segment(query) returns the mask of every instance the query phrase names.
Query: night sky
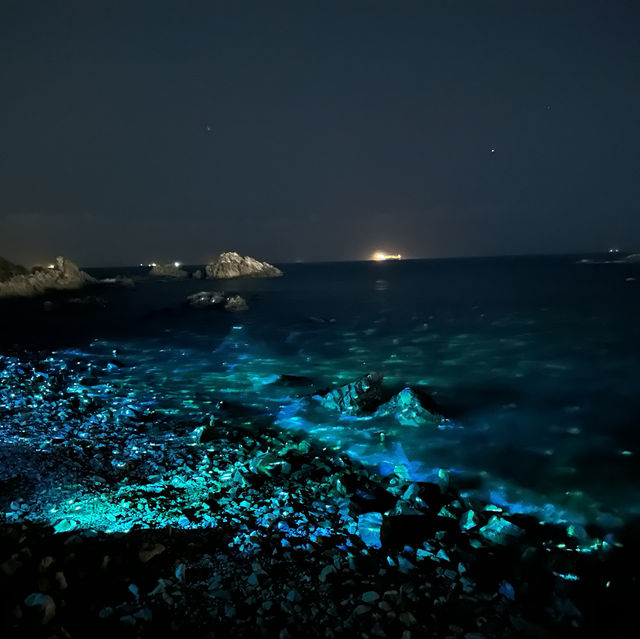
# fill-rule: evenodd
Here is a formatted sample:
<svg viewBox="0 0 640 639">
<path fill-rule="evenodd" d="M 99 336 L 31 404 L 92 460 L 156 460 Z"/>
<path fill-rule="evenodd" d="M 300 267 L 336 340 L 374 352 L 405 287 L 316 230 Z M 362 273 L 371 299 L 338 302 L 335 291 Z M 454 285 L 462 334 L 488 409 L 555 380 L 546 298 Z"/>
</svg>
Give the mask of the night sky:
<svg viewBox="0 0 640 639">
<path fill-rule="evenodd" d="M 62 252 L 83 265 L 124 265 L 155 260 L 200 263 L 226 249 L 273 261 L 363 259 L 377 249 L 423 257 L 598 251 L 613 247 L 640 249 L 640 5 L 639 1 L 509 1 L 329 2 L 134 2 L 1 0 L 0 15 L 0 255 L 25 264 L 45 261 Z"/>
</svg>

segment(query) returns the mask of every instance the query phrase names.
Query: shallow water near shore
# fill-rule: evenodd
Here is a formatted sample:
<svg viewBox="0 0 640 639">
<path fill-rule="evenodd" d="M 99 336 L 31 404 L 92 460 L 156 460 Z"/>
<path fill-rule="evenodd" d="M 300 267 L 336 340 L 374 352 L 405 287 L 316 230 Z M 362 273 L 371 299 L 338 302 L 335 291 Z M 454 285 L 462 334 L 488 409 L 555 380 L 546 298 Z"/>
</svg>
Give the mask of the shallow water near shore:
<svg viewBox="0 0 640 639">
<path fill-rule="evenodd" d="M 79 295 L 49 296 L 36 300 L 1 302 L 3 343 L 25 348 L 55 348 L 66 357 L 75 352 L 95 359 L 115 354 L 126 364 L 117 376 L 177 414 L 214 413 L 220 400 L 242 405 L 271 416 L 279 427 L 306 431 L 385 473 L 402 464 L 413 479 L 431 479 L 444 467 L 468 493 L 547 520 L 566 520 L 610 526 L 640 514 L 637 498 L 640 410 L 640 264 L 577 264 L 575 256 L 560 257 L 282 265 L 285 277 L 272 279 L 159 281 L 145 277 L 145 269 L 87 269 L 99 278 L 122 273 L 135 276 L 136 289 L 106 288 L 90 292 L 106 299 L 107 308 L 70 308 L 59 300 Z M 381 371 L 390 390 L 414 385 L 430 392 L 452 422 L 449 428 L 402 426 L 393 420 L 325 414 L 312 402 L 299 400 L 297 391 L 272 384 L 282 374 L 309 376 L 318 390 L 346 383 L 369 371 Z M 186 295 L 201 290 L 224 290 L 245 296 L 250 310 L 236 314 L 183 307 Z M 42 299 L 53 299 L 55 308 L 45 313 Z"/>
</svg>

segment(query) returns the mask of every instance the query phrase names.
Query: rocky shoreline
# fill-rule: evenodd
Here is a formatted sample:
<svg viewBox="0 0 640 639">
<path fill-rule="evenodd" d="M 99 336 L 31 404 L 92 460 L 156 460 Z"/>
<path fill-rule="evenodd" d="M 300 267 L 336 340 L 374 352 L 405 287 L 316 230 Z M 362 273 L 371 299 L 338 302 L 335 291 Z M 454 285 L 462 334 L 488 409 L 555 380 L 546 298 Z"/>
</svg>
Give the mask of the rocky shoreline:
<svg viewBox="0 0 640 639">
<path fill-rule="evenodd" d="M 73 290 L 82 288 L 90 284 L 96 283 L 96 280 L 80 269 L 72 262 L 65 257 L 59 256 L 53 265 L 48 268 L 37 267 L 28 272 L 23 267 L 19 267 L 3 260 L 2 276 L 6 279 L 0 279 L 0 298 L 7 297 L 30 297 L 42 294 L 49 291 L 60 290 Z"/>
<path fill-rule="evenodd" d="M 166 410 L 158 399 L 135 391 L 120 379 L 119 370 L 129 365 L 114 354 L 98 359 L 74 354 L 14 352 L 0 357 L 0 520 L 0 590 L 3 636 L 20 637 L 152 636 L 187 633 L 196 637 L 460 637 L 464 638 L 586 636 L 597 627 L 593 606 L 612 608 L 634 592 L 638 578 L 619 569 L 627 549 L 600 531 L 584 531 L 555 526 L 464 498 L 445 472 L 436 483 L 410 481 L 401 471 L 384 478 L 352 461 L 339 450 L 274 427 L 272 416 L 221 403 L 214 416 Z M 605 620 L 612 637 L 625 619 L 620 613 Z"/>
<path fill-rule="evenodd" d="M 67 258 L 59 255 L 54 263 L 45 268 L 41 266 L 35 266 L 29 269 L 0 257 L 0 298 L 33 297 L 56 291 L 66 291 L 80 289 L 89 285 L 102 284 L 115 284 L 133 287 L 135 282 L 130 278 L 121 276 L 98 280 L 79 269 L 77 265 Z M 204 271 L 207 278 L 221 280 L 241 278 L 266 278 L 283 276 L 283 271 L 268 263 L 260 261 L 248 256 L 244 257 L 235 252 L 223 252 L 205 266 Z M 148 273 L 149 277 L 168 280 L 183 280 L 188 278 L 201 279 L 204 273 L 200 268 L 190 274 L 180 263 L 175 263 L 153 264 Z"/>
</svg>

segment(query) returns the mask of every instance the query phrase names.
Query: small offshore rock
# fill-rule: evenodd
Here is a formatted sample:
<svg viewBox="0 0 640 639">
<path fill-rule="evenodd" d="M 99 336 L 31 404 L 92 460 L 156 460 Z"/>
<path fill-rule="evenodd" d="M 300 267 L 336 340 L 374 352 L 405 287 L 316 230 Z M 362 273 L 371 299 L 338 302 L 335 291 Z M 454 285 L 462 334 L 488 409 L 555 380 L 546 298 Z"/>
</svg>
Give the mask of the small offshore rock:
<svg viewBox="0 0 640 639">
<path fill-rule="evenodd" d="M 208 308 L 220 306 L 225 302 L 226 298 L 223 293 L 216 291 L 201 291 L 191 295 L 186 298 L 188 304 L 193 307 L 200 308 Z"/>
<path fill-rule="evenodd" d="M 187 271 L 181 269 L 179 264 L 175 263 L 169 263 L 167 264 L 157 264 L 152 267 L 149 272 L 149 276 L 160 277 L 164 277 L 180 279 L 188 277 Z"/>
<path fill-rule="evenodd" d="M 282 271 L 274 266 L 265 262 L 261 262 L 251 257 L 243 257 L 235 252 L 224 252 L 217 257 L 214 261 L 207 264 L 205 270 L 208 278 L 221 279 L 229 279 L 239 277 L 277 277 L 283 275 Z"/>
<path fill-rule="evenodd" d="M 236 295 L 228 298 L 224 308 L 229 311 L 243 311 L 249 309 L 245 299 L 238 295 Z"/>
</svg>

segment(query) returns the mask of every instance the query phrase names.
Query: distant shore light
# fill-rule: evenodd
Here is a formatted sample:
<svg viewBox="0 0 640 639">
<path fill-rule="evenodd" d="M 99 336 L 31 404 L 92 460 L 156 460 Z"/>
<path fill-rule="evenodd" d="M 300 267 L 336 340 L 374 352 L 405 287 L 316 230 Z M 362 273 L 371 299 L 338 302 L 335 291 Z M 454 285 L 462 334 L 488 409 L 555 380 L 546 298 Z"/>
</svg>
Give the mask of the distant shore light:
<svg viewBox="0 0 640 639">
<path fill-rule="evenodd" d="M 388 254 L 381 251 L 378 251 L 373 254 L 371 259 L 375 261 L 398 260 L 402 260 L 402 255 L 398 253 L 399 254 Z"/>
</svg>

